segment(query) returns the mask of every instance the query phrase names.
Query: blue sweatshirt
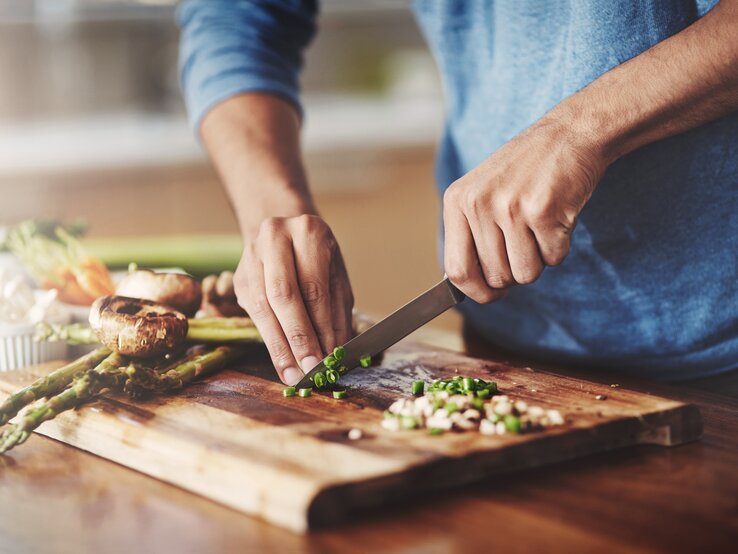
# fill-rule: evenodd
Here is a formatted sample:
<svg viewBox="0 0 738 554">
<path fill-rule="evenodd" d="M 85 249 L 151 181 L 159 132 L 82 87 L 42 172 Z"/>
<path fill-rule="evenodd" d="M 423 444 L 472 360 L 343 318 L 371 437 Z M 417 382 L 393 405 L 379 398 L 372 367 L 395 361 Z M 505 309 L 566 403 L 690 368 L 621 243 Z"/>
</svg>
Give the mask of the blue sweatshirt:
<svg viewBox="0 0 738 554">
<path fill-rule="evenodd" d="M 662 380 L 683 380 L 738 369 L 738 114 L 734 113 L 688 132 L 641 148 L 613 163 L 580 215 L 567 259 L 559 267 L 547 268 L 535 284 L 514 288 L 505 300 L 485 306 L 466 300 L 460 308 L 468 323 L 491 342 L 546 360 L 612 369 Z M 437 61 L 443 79 L 447 105 L 446 128 L 436 164 L 439 193 L 554 106 L 612 68 L 687 27 L 713 7 L 711 0 L 568 0 L 466 1 L 416 0 L 415 14 Z M 280 95 L 299 108 L 298 78 L 303 52 L 315 32 L 316 1 L 266 0 L 239 1 L 189 0 L 180 6 L 182 86 L 195 129 L 206 111 L 225 98 L 244 91 L 263 91 Z"/>
</svg>

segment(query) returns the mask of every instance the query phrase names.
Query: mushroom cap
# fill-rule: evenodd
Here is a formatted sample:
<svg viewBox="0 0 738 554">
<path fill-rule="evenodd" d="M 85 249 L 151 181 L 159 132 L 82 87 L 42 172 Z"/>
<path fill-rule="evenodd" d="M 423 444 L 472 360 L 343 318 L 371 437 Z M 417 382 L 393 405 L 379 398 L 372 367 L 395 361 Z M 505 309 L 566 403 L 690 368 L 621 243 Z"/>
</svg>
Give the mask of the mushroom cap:
<svg viewBox="0 0 738 554">
<path fill-rule="evenodd" d="M 189 317 L 194 316 L 200 306 L 202 298 L 202 291 L 200 283 L 191 276 L 179 273 L 156 272 L 149 270 L 137 270 L 130 273 L 119 282 L 116 288 L 116 295 L 148 300 L 174 308 Z"/>
<path fill-rule="evenodd" d="M 187 318 L 181 313 L 169 307 L 152 301 L 120 296 L 107 296 L 96 299 L 90 310 L 89 323 L 102 343 L 112 350 L 126 356 L 141 358 L 152 358 L 179 351 L 185 347 L 188 328 Z"/>
</svg>

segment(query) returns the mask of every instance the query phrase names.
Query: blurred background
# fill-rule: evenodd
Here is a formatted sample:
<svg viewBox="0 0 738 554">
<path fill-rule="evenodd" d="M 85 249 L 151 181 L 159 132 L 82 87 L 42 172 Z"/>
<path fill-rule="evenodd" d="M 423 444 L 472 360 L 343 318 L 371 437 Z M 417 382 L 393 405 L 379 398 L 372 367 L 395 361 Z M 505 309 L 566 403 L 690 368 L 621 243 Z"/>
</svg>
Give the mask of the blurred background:
<svg viewBox="0 0 738 554">
<path fill-rule="evenodd" d="M 81 219 L 89 224 L 85 244 L 111 266 L 124 268 L 131 260 L 147 267 L 180 266 L 198 275 L 235 267 L 241 251 L 237 228 L 223 190 L 188 127 L 177 76 L 178 30 L 174 22 L 175 0 L 0 0 L 0 226 L 7 227 L 27 218 L 53 218 L 68 222 Z M 385 314 L 439 280 L 441 273 L 436 257 L 438 202 L 433 183 L 433 156 L 442 126 L 443 100 L 435 66 L 411 14 L 408 1 L 323 1 L 318 36 L 309 50 L 302 81 L 306 118 L 303 140 L 308 171 L 319 208 L 333 228 L 344 251 L 359 308 L 373 315 Z M 435 325 L 456 326 L 456 318 L 450 314 Z"/>
</svg>

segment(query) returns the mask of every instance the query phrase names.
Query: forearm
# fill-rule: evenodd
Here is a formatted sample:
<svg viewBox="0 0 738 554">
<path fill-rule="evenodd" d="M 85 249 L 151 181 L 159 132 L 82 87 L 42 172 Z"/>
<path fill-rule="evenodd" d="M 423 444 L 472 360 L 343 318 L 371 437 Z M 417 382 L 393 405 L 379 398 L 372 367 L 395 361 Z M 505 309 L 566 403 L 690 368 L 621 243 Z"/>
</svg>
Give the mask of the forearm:
<svg viewBox="0 0 738 554">
<path fill-rule="evenodd" d="M 705 16 L 684 30 L 605 74 L 555 108 L 544 118 L 570 122 L 572 129 L 584 143 L 598 152 L 608 164 L 622 156 L 642 146 L 683 132 L 738 110 L 738 41 L 735 36 L 738 25 L 738 0 L 723 0 Z"/>
<path fill-rule="evenodd" d="M 316 213 L 308 187 L 304 169 L 301 161 L 299 139 L 300 122 L 295 107 L 274 95 L 258 93 L 248 93 L 235 96 L 215 106 L 203 119 L 200 131 L 204 145 L 229 195 L 243 235 L 255 235 L 262 220 L 271 217 L 284 217 Z"/>
</svg>

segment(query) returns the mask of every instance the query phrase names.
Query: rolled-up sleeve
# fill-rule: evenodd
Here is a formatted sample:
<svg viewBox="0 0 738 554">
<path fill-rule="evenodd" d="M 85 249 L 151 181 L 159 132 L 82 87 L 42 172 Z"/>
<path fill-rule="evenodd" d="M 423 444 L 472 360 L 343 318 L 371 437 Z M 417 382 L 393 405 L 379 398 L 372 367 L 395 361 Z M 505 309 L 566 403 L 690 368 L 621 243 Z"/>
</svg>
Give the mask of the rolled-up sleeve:
<svg viewBox="0 0 738 554">
<path fill-rule="evenodd" d="M 188 0 L 179 4 L 177 19 L 181 29 L 179 66 L 180 80 L 192 128 L 198 133 L 202 118 L 216 104 L 234 95 L 245 92 L 266 92 L 279 95 L 293 104 L 301 114 L 298 81 L 304 50 L 314 35 L 317 10 L 317 0 Z"/>
</svg>

